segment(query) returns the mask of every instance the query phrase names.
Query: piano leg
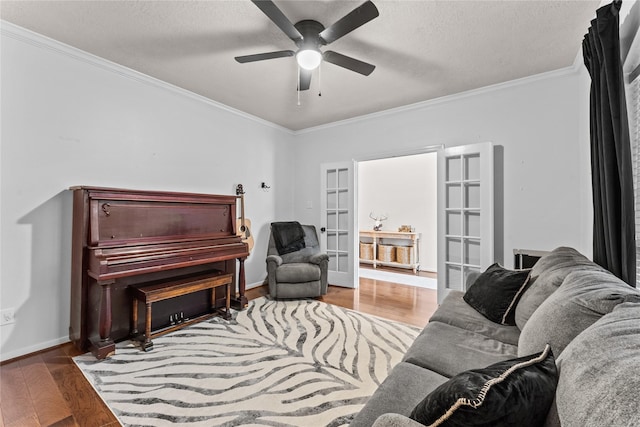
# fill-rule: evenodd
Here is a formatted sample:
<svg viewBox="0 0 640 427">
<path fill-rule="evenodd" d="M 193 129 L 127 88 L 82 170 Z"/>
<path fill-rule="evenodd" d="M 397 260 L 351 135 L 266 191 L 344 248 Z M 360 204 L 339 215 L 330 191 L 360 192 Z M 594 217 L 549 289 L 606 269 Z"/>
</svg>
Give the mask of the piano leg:
<svg viewBox="0 0 640 427">
<path fill-rule="evenodd" d="M 100 312 L 99 321 L 99 330 L 100 340 L 91 340 L 91 351 L 97 359 L 103 359 L 115 353 L 115 345 L 113 341 L 110 337 L 112 322 L 111 295 L 111 286 L 115 283 L 112 279 L 111 281 L 96 282 L 101 288 Z"/>
<path fill-rule="evenodd" d="M 232 304 L 233 308 L 240 310 L 242 310 L 247 307 L 248 301 L 245 295 L 245 291 L 246 283 L 245 279 L 244 262 L 246 258 L 238 258 L 239 264 L 239 273 L 238 271 L 239 280 L 238 287 L 239 293 L 238 297 L 233 299 Z"/>
<path fill-rule="evenodd" d="M 131 327 L 130 325 L 130 335 L 132 338 L 136 338 L 138 334 L 138 302 L 137 298 L 134 297 L 132 300 Z"/>
<path fill-rule="evenodd" d="M 146 302 L 145 319 L 145 331 L 144 340 L 141 340 L 141 347 L 145 352 L 153 349 L 153 344 L 151 340 L 151 335 L 152 313 L 152 306 L 151 302 Z"/>
</svg>

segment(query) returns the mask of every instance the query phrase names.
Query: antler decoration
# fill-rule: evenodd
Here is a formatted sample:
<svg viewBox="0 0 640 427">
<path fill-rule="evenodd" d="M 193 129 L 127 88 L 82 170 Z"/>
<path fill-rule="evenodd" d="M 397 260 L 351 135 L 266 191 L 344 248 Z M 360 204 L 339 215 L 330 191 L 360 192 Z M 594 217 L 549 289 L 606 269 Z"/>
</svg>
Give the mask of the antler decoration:
<svg viewBox="0 0 640 427">
<path fill-rule="evenodd" d="M 373 212 L 370 212 L 369 217 L 375 221 L 375 223 L 374 228 L 373 226 L 374 231 L 380 231 L 382 227 L 382 221 L 383 221 L 389 218 L 385 215 L 382 215 L 378 217 L 374 217 Z"/>
</svg>

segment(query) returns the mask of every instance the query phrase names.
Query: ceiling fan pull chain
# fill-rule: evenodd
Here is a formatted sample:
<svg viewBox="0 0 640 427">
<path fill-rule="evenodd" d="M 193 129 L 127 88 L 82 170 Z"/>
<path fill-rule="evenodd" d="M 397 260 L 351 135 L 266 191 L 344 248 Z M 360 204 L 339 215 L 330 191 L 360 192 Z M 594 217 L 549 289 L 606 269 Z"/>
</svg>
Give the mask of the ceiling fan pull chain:
<svg viewBox="0 0 640 427">
<path fill-rule="evenodd" d="M 301 105 L 300 100 L 300 78 L 301 74 L 300 67 L 298 64 L 297 69 L 297 105 L 299 106 Z"/>
<path fill-rule="evenodd" d="M 321 89 L 322 85 L 321 72 L 322 65 L 321 63 L 318 67 L 318 85 L 319 91 L 318 96 L 320 97 L 322 96 Z"/>
</svg>

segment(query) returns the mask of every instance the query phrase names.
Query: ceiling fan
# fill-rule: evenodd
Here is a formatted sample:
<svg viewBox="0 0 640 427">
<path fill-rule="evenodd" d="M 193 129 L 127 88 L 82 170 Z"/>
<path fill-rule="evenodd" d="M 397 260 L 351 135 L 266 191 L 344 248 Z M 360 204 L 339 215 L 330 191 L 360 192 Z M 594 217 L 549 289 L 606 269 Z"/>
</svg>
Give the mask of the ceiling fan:
<svg viewBox="0 0 640 427">
<path fill-rule="evenodd" d="M 240 63 L 252 62 L 277 58 L 295 56 L 300 69 L 298 87 L 299 91 L 308 90 L 310 86 L 312 71 L 319 66 L 322 60 L 367 76 L 373 72 L 376 66 L 330 50 L 321 52 L 320 47 L 331 43 L 379 16 L 378 8 L 369 0 L 364 3 L 327 28 L 315 20 L 303 20 L 293 24 L 271 0 L 250 0 L 298 46 L 298 51 L 286 50 L 234 57 L 236 61 Z"/>
</svg>

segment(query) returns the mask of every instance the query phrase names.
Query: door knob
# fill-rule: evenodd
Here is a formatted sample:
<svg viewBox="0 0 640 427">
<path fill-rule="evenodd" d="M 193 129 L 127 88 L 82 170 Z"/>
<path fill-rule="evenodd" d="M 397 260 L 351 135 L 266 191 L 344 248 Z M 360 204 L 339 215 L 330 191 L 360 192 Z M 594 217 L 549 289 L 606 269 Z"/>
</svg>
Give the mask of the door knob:
<svg viewBox="0 0 640 427">
<path fill-rule="evenodd" d="M 326 229 L 325 227 L 321 227 L 320 231 L 323 233 L 327 230 Z"/>
</svg>

